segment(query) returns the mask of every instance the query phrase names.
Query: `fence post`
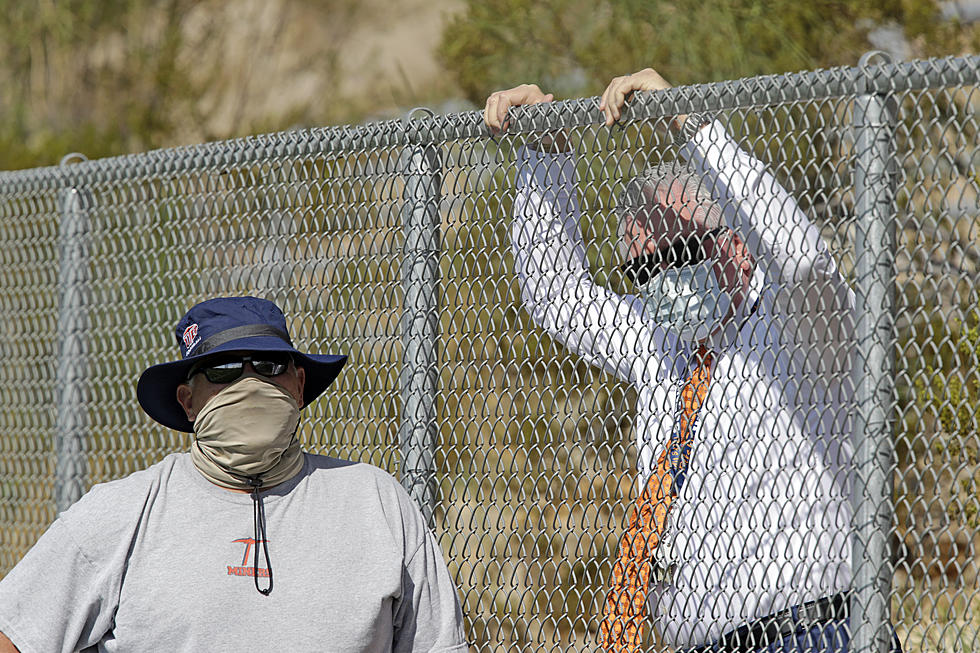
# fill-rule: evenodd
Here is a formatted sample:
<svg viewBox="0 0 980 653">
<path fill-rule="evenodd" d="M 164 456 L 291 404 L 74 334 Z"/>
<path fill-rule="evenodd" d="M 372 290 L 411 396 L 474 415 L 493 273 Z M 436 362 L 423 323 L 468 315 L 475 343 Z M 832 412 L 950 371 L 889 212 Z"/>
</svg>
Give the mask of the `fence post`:
<svg viewBox="0 0 980 653">
<path fill-rule="evenodd" d="M 442 174 L 439 147 L 431 143 L 405 146 L 398 165 L 405 182 L 401 215 L 404 238 L 402 266 L 403 310 L 401 318 L 402 366 L 399 382 L 402 407 L 399 440 L 401 456 L 401 482 L 419 506 L 430 527 L 437 500 L 435 468 L 435 457 L 438 435 L 436 408 L 438 376 L 440 215 L 439 210 Z"/>
<path fill-rule="evenodd" d="M 894 366 L 895 333 L 893 311 L 896 202 L 892 171 L 895 164 L 895 101 L 887 95 L 863 93 L 854 100 L 853 115 L 856 155 L 854 177 L 856 224 L 854 273 L 857 302 L 856 332 L 858 352 L 855 380 L 856 413 L 853 425 L 854 467 L 852 494 L 854 538 L 852 556 L 853 585 L 850 606 L 851 651 L 873 653 L 890 651 L 891 637 L 889 596 L 891 585 L 892 564 L 888 541 L 893 515 L 892 505 Z M 864 70 L 866 81 L 875 74 L 869 60 L 880 53 L 864 54 L 859 64 Z"/>
<path fill-rule="evenodd" d="M 55 451 L 55 506 L 58 513 L 69 507 L 82 496 L 86 482 L 87 468 L 86 451 L 87 421 L 84 392 L 84 386 L 87 373 L 87 355 L 85 343 L 87 322 L 86 287 L 89 275 L 87 246 L 88 224 L 87 205 L 79 189 L 69 184 L 61 194 L 58 245 L 59 262 L 57 344 Z M 72 158 L 85 157 L 71 153 L 62 159 L 61 166 L 67 166 Z"/>
</svg>

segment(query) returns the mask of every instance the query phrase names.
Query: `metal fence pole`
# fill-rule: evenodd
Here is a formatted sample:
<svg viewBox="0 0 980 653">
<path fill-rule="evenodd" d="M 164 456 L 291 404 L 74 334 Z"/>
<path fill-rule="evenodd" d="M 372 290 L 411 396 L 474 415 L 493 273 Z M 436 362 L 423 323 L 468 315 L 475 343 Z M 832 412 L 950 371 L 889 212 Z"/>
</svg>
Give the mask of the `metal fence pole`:
<svg viewBox="0 0 980 653">
<path fill-rule="evenodd" d="M 87 419 L 84 401 L 84 385 L 87 373 L 86 350 L 84 340 L 87 324 L 86 286 L 88 279 L 88 260 L 87 247 L 88 217 L 83 195 L 77 188 L 71 187 L 62 192 L 58 247 L 59 252 L 57 348 L 55 450 L 55 505 L 58 512 L 65 510 L 83 495 L 87 472 L 86 449 Z M 68 155 L 61 162 L 65 165 L 73 155 Z"/>
<path fill-rule="evenodd" d="M 399 436 L 401 455 L 401 482 L 420 507 L 427 522 L 431 525 L 436 502 L 435 454 L 438 436 L 436 406 L 438 377 L 439 297 L 439 280 L 441 169 L 441 159 L 438 147 L 431 144 L 409 146 L 403 150 L 399 164 L 405 183 L 401 216 L 404 233 L 404 243 L 402 267 L 403 311 L 401 320 L 402 368 L 399 381 L 402 409 Z"/>
<path fill-rule="evenodd" d="M 892 519 L 893 420 L 895 331 L 893 314 L 894 254 L 896 205 L 893 174 L 895 151 L 895 102 L 889 95 L 868 93 L 857 96 L 853 109 L 856 155 L 854 175 L 855 208 L 857 220 L 855 244 L 855 279 L 858 314 L 856 333 L 858 344 L 858 363 L 855 381 L 856 411 L 853 436 L 855 474 L 853 478 L 854 538 L 852 556 L 853 590 L 850 606 L 851 652 L 883 653 L 889 650 L 891 639 L 889 599 L 892 569 L 888 540 Z M 876 53 L 868 53 L 860 60 L 870 78 L 876 72 L 869 62 Z"/>
</svg>

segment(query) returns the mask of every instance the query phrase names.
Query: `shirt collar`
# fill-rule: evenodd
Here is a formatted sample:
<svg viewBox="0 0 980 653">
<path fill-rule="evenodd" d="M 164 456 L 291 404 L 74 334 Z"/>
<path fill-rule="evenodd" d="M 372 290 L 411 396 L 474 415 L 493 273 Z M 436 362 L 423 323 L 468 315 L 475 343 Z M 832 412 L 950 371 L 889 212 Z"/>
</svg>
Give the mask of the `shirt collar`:
<svg viewBox="0 0 980 653">
<path fill-rule="evenodd" d="M 765 281 L 765 275 L 759 266 L 755 266 L 744 300 L 737 310 L 733 318 L 722 328 L 708 336 L 705 343 L 710 351 L 717 353 L 723 352 L 736 344 L 739 332 L 743 329 L 752 317 L 759 313 Z M 696 344 L 691 350 L 692 352 L 698 350 Z"/>
</svg>

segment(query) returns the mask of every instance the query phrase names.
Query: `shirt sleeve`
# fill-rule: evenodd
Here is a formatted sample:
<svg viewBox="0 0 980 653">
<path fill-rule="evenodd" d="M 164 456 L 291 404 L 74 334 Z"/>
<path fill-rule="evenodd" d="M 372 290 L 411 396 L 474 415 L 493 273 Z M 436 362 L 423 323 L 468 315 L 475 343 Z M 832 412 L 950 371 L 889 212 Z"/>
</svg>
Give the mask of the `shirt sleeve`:
<svg viewBox="0 0 980 653">
<path fill-rule="evenodd" d="M 775 298 L 779 313 L 799 348 L 810 359 L 811 369 L 819 369 L 823 376 L 839 374 L 845 365 L 846 348 L 840 345 L 853 333 L 855 296 L 840 272 L 817 228 L 764 164 L 739 147 L 719 122 L 715 121 L 701 130 L 681 149 L 681 155 L 692 162 L 721 206 L 727 225 L 740 235 L 754 258 L 765 274 L 767 287 L 780 289 Z"/>
<path fill-rule="evenodd" d="M 72 652 L 95 645 L 111 628 L 116 605 L 105 597 L 113 596 L 113 579 L 88 558 L 77 544 L 63 521 L 55 521 L 19 563 L 0 582 L 0 629 L 22 653 Z"/>
<path fill-rule="evenodd" d="M 518 154 L 517 192 L 513 206 L 512 239 L 516 273 L 520 282 L 522 300 L 534 321 L 565 346 L 591 364 L 602 368 L 623 380 L 636 383 L 638 374 L 648 357 L 664 349 L 665 331 L 645 321 L 636 297 L 618 295 L 595 283 L 589 270 L 579 224 L 579 209 L 576 192 L 575 160 L 572 154 L 543 154 L 525 146 Z"/>
<path fill-rule="evenodd" d="M 396 631 L 395 652 L 421 651 L 460 652 L 468 650 L 463 631 L 463 619 L 456 589 L 443 559 L 442 553 L 430 532 L 426 532 L 422 544 L 406 563 L 403 581 L 403 594 L 395 614 Z"/>
<path fill-rule="evenodd" d="M 408 494 L 399 486 L 396 491 L 400 507 L 401 531 L 406 553 L 402 577 L 402 591 L 394 608 L 394 653 L 422 652 L 461 653 L 468 650 L 463 629 L 463 618 L 457 591 L 435 537 L 425 524 L 422 515 Z"/>
</svg>

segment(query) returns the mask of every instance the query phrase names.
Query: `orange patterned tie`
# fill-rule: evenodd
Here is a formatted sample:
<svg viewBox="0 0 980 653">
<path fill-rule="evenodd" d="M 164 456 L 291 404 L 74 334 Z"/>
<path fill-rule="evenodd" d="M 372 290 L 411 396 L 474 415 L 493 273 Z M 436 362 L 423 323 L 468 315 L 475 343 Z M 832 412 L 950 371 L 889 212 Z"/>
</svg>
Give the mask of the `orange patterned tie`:
<svg viewBox="0 0 980 653">
<path fill-rule="evenodd" d="M 694 369 L 683 387 L 681 397 L 682 408 L 678 428 L 660 457 L 643 491 L 637 500 L 627 528 L 620 541 L 619 552 L 613 567 L 611 588 L 606 598 L 600 630 L 601 644 L 604 650 L 619 652 L 641 651 L 645 623 L 647 595 L 653 568 L 652 557 L 661 539 L 672 500 L 676 494 L 674 474 L 678 475 L 678 487 L 688 464 L 691 450 L 690 425 L 697 415 L 707 393 L 712 359 L 711 353 L 702 345 L 697 351 Z"/>
</svg>

